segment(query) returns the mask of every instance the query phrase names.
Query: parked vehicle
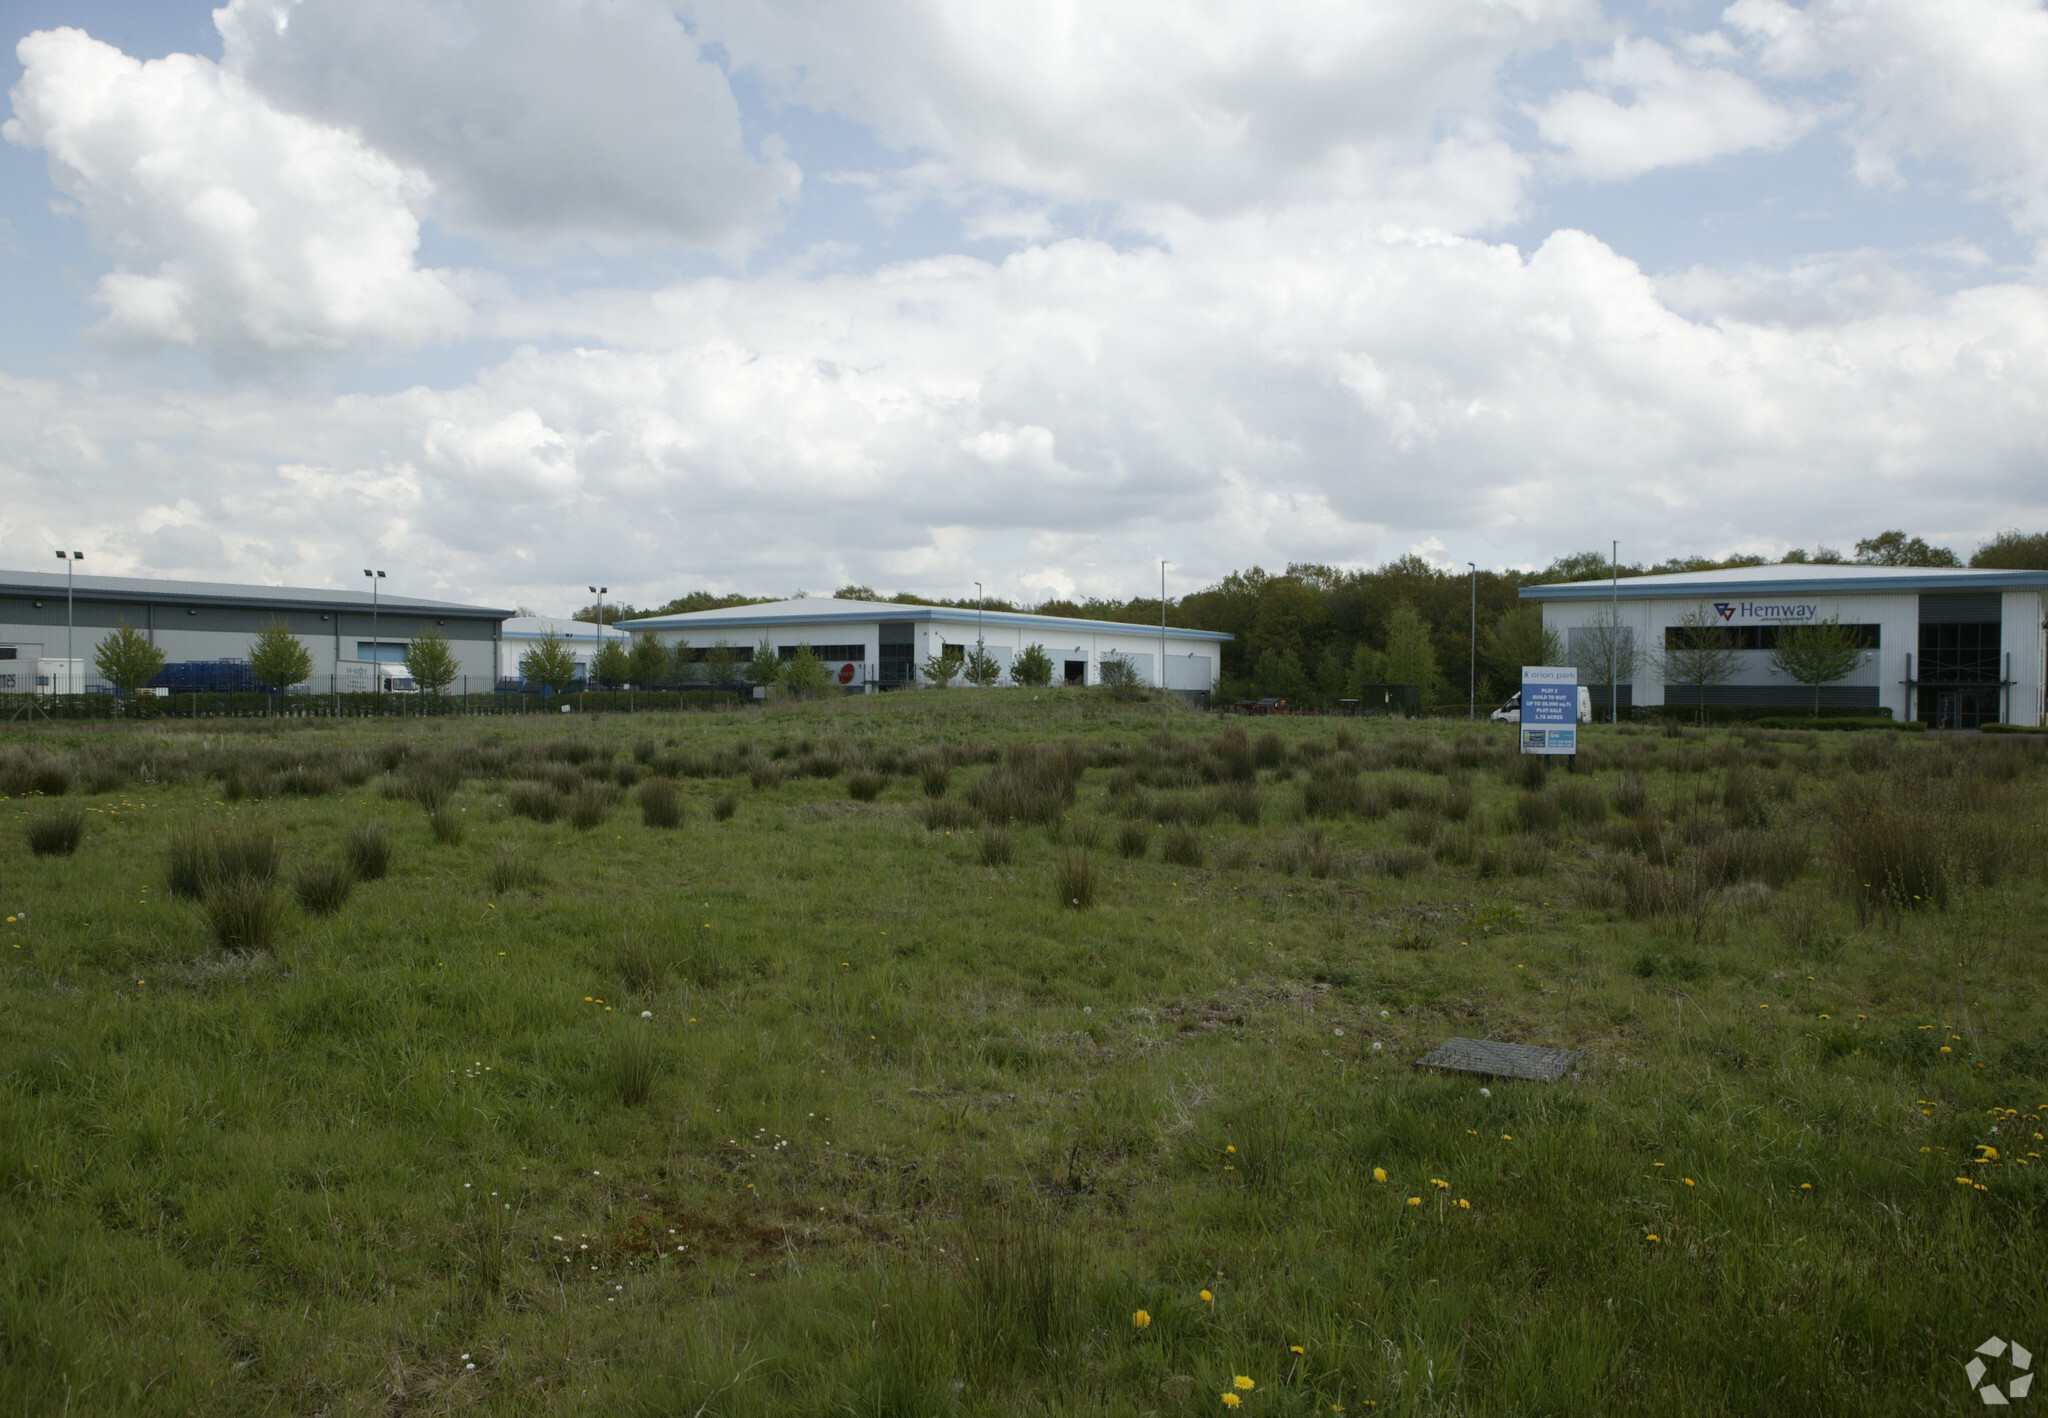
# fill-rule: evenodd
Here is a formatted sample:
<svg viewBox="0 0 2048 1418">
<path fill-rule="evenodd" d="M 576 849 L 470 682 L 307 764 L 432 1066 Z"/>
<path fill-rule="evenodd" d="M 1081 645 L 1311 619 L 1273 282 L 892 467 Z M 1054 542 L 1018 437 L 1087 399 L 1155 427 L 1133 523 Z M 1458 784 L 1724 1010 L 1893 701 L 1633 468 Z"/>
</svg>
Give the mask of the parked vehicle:
<svg viewBox="0 0 2048 1418">
<path fill-rule="evenodd" d="M 1502 706 L 1489 716 L 1491 721 L 1518 725 L 1521 721 L 1520 696 L 1519 690 Z M 1589 687 L 1581 686 L 1577 688 L 1578 723 L 1592 723 L 1592 705 Z"/>
</svg>

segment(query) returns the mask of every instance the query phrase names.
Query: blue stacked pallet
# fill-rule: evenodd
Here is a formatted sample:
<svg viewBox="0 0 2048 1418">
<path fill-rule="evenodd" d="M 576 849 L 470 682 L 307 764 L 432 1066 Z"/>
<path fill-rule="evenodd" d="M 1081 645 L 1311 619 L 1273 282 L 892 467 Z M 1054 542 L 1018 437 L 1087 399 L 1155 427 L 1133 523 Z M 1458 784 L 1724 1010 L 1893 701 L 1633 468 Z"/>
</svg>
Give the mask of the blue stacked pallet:
<svg viewBox="0 0 2048 1418">
<path fill-rule="evenodd" d="M 151 682 L 152 688 L 166 688 L 175 693 L 225 693 L 254 692 L 260 688 L 245 660 L 223 659 L 215 661 L 193 661 L 168 663 Z"/>
</svg>

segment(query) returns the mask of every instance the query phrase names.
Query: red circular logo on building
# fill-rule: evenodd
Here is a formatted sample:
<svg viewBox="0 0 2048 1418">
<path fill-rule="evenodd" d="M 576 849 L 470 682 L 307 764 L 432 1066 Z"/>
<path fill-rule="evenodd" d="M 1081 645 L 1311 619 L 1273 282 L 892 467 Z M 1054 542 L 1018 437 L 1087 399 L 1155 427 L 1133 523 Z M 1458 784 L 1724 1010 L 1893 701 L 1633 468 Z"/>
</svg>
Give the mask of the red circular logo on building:
<svg viewBox="0 0 2048 1418">
<path fill-rule="evenodd" d="M 842 665 L 838 675 L 838 682 L 843 685 L 848 684 L 852 681 L 854 675 L 855 667 L 851 662 Z"/>
</svg>

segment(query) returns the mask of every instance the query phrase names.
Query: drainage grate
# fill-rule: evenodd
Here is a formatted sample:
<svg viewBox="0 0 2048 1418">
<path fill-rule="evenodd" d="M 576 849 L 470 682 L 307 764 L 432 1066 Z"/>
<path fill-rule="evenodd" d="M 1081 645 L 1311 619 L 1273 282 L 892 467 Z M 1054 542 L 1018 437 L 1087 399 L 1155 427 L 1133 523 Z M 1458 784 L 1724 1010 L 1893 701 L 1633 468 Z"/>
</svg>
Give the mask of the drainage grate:
<svg viewBox="0 0 2048 1418">
<path fill-rule="evenodd" d="M 1495 1076 L 1551 1081 L 1561 1078 L 1581 1056 L 1580 1052 L 1504 1042 L 1454 1038 L 1447 1041 L 1420 1060 L 1418 1066 Z"/>
</svg>

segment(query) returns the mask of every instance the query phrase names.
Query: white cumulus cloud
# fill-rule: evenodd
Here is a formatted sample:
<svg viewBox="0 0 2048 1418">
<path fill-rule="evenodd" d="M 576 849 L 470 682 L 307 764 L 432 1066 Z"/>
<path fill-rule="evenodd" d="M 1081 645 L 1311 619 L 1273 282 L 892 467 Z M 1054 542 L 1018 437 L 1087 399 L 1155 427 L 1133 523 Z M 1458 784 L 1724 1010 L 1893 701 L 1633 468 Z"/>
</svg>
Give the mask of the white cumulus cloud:
<svg viewBox="0 0 2048 1418">
<path fill-rule="evenodd" d="M 725 76 L 660 0 L 232 0 L 216 14 L 226 67 L 286 109 L 358 131 L 378 149 L 429 174 L 450 220 L 469 229 L 521 238 L 676 239 L 711 247 L 742 249 L 797 191 L 800 175 L 772 141 L 760 158 L 747 152 L 737 105 Z"/>
<path fill-rule="evenodd" d="M 1663 45 L 1649 39 L 1617 39 L 1610 52 L 1585 66 L 1593 87 L 1559 94 L 1534 109 L 1540 136 L 1564 151 L 1567 166 L 1579 175 L 1601 180 L 1628 179 L 1658 168 L 1695 163 L 1751 149 L 1779 150 L 1811 131 L 1817 120 L 1812 110 L 1776 101 L 1751 80 L 1709 63 L 1684 63 Z M 1719 57 L 1714 44 L 1695 44 L 1692 52 L 1705 59 Z"/>
<path fill-rule="evenodd" d="M 94 293 L 108 313 L 102 330 L 120 341 L 193 347 L 232 358 L 342 349 L 364 342 L 418 343 L 460 330 L 468 309 L 443 276 L 415 264 L 424 180 L 344 131 L 281 112 L 207 59 L 180 54 L 142 63 L 74 28 L 29 34 L 16 48 L 25 73 L 11 93 L 15 115 L 3 128 L 9 142 L 46 152 L 52 183 L 73 202 L 115 264 Z"/>
<path fill-rule="evenodd" d="M 1591 0 L 1450 0 L 1426 6 L 1388 0 L 1139 0 L 1111 4 L 1058 0 L 1028 6 L 958 5 L 936 0 L 885 0 L 854 6 L 823 0 L 688 0 L 699 27 L 791 99 L 856 117 L 894 143 L 939 155 L 976 180 L 1071 199 L 1174 205 L 1214 213 L 1286 198 L 1400 185 L 1390 170 L 1490 158 L 1492 82 L 1503 61 L 1594 17 Z"/>
</svg>

